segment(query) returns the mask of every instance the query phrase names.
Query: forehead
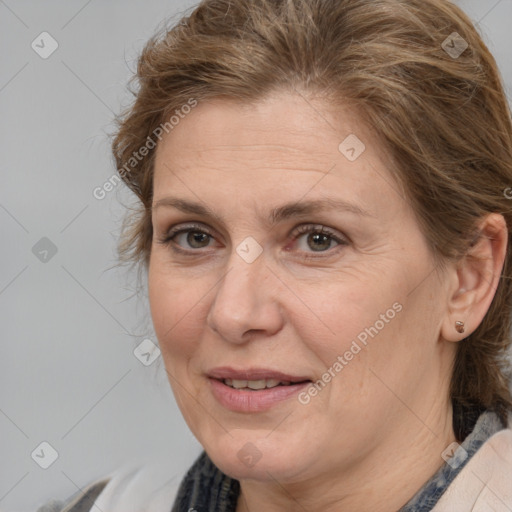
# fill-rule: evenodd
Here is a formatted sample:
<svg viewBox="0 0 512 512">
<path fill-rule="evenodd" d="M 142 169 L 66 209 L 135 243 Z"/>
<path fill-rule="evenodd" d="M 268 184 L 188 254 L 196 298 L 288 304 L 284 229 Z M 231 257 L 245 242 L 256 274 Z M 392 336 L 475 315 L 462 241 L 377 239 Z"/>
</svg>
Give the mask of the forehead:
<svg viewBox="0 0 512 512">
<path fill-rule="evenodd" d="M 385 166 L 386 155 L 372 133 L 361 121 L 353 109 L 346 106 L 335 106 L 319 99 L 308 98 L 298 94 L 280 93 L 254 103 L 244 104 L 222 99 L 215 99 L 201 102 L 178 122 L 157 146 L 155 164 L 154 185 L 155 199 L 163 195 L 170 186 L 183 186 L 183 176 L 194 176 L 195 189 L 215 189 L 217 197 L 222 194 L 219 179 L 227 188 L 229 184 L 237 187 L 241 198 L 243 186 L 246 193 L 267 192 L 272 188 L 278 188 L 281 194 L 288 189 L 294 197 L 309 190 L 346 189 L 353 195 L 373 195 L 367 190 L 369 181 L 378 180 L 376 193 L 383 195 L 383 184 L 396 188 L 389 193 L 396 194 L 397 187 Z"/>
<path fill-rule="evenodd" d="M 168 164 L 170 159 L 184 161 L 215 157 L 222 158 L 235 158 L 242 152 L 252 159 L 244 163 L 249 166 L 255 157 L 257 164 L 260 159 L 293 160 L 301 159 L 331 162 L 340 155 L 339 146 L 348 136 L 352 135 L 365 142 L 365 146 L 375 146 L 366 128 L 353 111 L 347 107 L 334 106 L 321 100 L 290 93 L 276 93 L 255 103 L 246 104 L 223 99 L 213 99 L 201 102 L 187 114 L 182 117 L 169 133 L 165 134 L 157 147 L 157 167 L 163 154 Z"/>
</svg>

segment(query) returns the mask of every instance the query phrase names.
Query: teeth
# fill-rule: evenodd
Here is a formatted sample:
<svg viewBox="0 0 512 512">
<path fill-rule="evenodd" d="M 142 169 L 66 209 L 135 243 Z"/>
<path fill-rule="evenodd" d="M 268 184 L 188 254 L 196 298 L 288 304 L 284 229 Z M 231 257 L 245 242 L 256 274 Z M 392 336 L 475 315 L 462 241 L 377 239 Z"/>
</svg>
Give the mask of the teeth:
<svg viewBox="0 0 512 512">
<path fill-rule="evenodd" d="M 257 390 L 264 389 L 267 387 L 265 378 L 264 380 L 251 381 L 247 381 L 247 385 L 250 389 Z M 268 386 L 271 387 L 273 386 Z"/>
<path fill-rule="evenodd" d="M 276 379 L 266 379 L 250 381 L 246 380 L 224 379 L 223 383 L 236 389 L 246 389 L 259 390 L 267 388 L 271 388 L 275 387 L 279 385 L 290 385 L 290 381 L 280 381 Z"/>
</svg>

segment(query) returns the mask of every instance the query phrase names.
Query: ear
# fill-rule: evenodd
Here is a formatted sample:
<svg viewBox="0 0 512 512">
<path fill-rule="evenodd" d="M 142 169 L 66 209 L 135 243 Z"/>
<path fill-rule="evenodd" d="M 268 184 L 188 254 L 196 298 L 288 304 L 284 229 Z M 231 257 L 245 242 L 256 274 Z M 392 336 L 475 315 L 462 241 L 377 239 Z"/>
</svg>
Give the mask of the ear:
<svg viewBox="0 0 512 512">
<path fill-rule="evenodd" d="M 507 247 L 508 233 L 506 222 L 502 215 L 493 213 L 488 215 L 481 220 L 478 227 L 479 234 L 464 257 L 449 271 L 450 281 L 454 284 L 450 285 L 448 300 L 448 309 L 441 328 L 441 336 L 446 340 L 455 342 L 465 338 L 475 331 L 482 321 L 490 306 L 498 286 L 505 259 Z M 464 332 L 460 333 L 456 329 L 456 321 L 464 322 Z"/>
</svg>

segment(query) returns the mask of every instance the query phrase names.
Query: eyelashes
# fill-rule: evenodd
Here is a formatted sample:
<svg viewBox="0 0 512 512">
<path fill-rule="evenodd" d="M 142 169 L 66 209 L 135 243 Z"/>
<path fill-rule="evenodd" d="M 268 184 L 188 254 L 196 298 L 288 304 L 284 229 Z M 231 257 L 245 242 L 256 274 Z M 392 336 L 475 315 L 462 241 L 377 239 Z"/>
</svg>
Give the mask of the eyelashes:
<svg viewBox="0 0 512 512">
<path fill-rule="evenodd" d="M 294 251 L 294 249 L 289 249 L 290 244 L 294 245 L 298 242 L 302 247 L 298 252 L 300 257 L 307 259 L 311 259 L 333 255 L 334 251 L 331 244 L 335 242 L 334 248 L 338 248 L 349 244 L 348 239 L 343 235 L 325 226 L 318 224 L 305 224 L 297 227 L 290 234 L 286 242 L 286 252 Z M 190 224 L 177 226 L 168 231 L 163 237 L 157 239 L 157 242 L 169 248 L 174 252 L 178 254 L 193 257 L 204 255 L 206 251 L 203 250 L 211 247 L 210 242 L 215 239 L 215 235 L 204 226 L 200 224 Z M 310 243 L 321 250 L 311 249 Z M 327 245 L 327 251 L 322 249 Z M 186 249 L 183 245 L 189 246 Z"/>
</svg>

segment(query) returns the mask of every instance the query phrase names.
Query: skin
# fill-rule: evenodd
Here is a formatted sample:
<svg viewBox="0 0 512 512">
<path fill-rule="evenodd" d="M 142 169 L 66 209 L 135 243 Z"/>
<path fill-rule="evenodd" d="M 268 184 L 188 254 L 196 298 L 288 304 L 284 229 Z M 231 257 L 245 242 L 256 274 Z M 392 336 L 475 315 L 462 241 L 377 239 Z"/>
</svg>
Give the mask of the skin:
<svg viewBox="0 0 512 512">
<path fill-rule="evenodd" d="M 444 462 L 440 455 L 454 439 L 449 392 L 451 368 L 457 344 L 478 326 L 494 296 L 506 248 L 506 228 L 502 216 L 490 215 L 481 226 L 484 235 L 473 251 L 482 258 L 437 268 L 411 208 L 388 169 L 389 162 L 373 134 L 348 107 L 335 109 L 319 100 L 282 91 L 250 106 L 217 99 L 201 103 L 159 142 L 156 153 L 152 220 L 154 232 L 148 275 L 151 314 L 170 383 L 187 424 L 219 469 L 242 483 L 237 511 L 396 511 L 407 502 Z M 272 368 L 318 380 L 364 329 L 374 325 L 397 302 L 403 307 L 306 406 L 293 397 L 261 413 L 240 413 L 227 410 L 212 396 L 206 372 L 217 366 Z M 271 209 L 291 201 L 306 201 L 326 197 L 342 199 L 367 211 L 366 216 L 339 209 L 288 218 L 269 228 L 265 221 Z M 222 220 L 155 204 L 170 196 L 197 202 L 215 212 Z M 328 238 L 320 251 L 307 234 L 293 234 L 298 225 L 330 228 L 343 244 Z M 365 143 L 366 150 L 352 163 L 337 148 L 350 133 Z M 186 227 L 192 222 L 211 235 L 194 239 L 182 233 L 167 245 L 160 242 L 174 226 Z M 250 235 L 264 250 L 254 262 L 248 264 L 235 250 Z M 261 452 L 261 459 L 249 468 L 236 454 L 249 441 Z M 466 334 L 456 333 L 455 320 L 466 321 Z M 174 253 L 173 247 L 182 248 L 187 254 Z"/>
</svg>

